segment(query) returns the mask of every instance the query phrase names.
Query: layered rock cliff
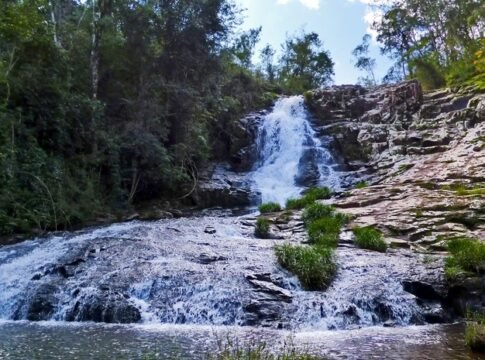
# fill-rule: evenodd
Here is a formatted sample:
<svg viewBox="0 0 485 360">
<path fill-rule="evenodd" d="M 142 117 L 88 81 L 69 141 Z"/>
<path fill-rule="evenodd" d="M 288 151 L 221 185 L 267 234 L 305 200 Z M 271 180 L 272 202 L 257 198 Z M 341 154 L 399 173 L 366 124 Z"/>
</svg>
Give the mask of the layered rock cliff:
<svg viewBox="0 0 485 360">
<path fill-rule="evenodd" d="M 389 242 L 424 253 L 441 253 L 446 251 L 446 239 L 461 236 L 485 241 L 485 95 L 475 93 L 472 88 L 459 91 L 442 90 L 423 94 L 420 84 L 414 80 L 393 86 L 384 86 L 369 90 L 356 86 L 339 86 L 307 93 L 305 99 L 314 116 L 315 126 L 324 134 L 333 136 L 333 148 L 344 164 L 368 182 L 369 186 L 348 191 L 336 199 L 335 206 L 354 216 L 353 225 L 375 226 L 385 233 Z M 483 306 L 485 299 L 485 280 L 478 278 L 459 279 L 449 287 L 448 300 L 457 302 L 456 306 L 462 309 L 471 304 Z"/>
</svg>

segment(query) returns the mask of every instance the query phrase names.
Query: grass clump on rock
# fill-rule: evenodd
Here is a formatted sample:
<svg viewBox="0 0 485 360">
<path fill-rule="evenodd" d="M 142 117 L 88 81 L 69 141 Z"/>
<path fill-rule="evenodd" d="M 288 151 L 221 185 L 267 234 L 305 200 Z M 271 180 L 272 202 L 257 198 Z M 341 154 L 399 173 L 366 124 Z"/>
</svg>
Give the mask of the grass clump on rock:
<svg viewBox="0 0 485 360">
<path fill-rule="evenodd" d="M 365 181 L 361 181 L 357 183 L 356 182 L 355 187 L 357 189 L 362 189 L 368 187 L 368 183 Z"/>
<path fill-rule="evenodd" d="M 313 203 L 315 201 L 313 200 L 310 201 L 310 200 L 304 197 L 303 198 L 295 199 L 288 199 L 286 202 L 286 209 L 291 210 L 303 209 L 305 207 L 309 204 Z"/>
<path fill-rule="evenodd" d="M 369 226 L 370 227 L 357 227 L 352 230 L 355 236 L 355 240 L 354 241 L 356 245 L 360 248 L 372 250 L 381 252 L 385 252 L 387 249 L 387 245 L 383 238 L 383 234 L 378 230 L 374 228 Z"/>
<path fill-rule="evenodd" d="M 306 226 L 309 226 L 313 222 L 321 218 L 326 217 L 333 216 L 334 212 L 335 212 L 335 208 L 329 205 L 322 204 L 316 203 L 312 203 L 314 204 L 307 205 L 304 210 L 302 218 Z"/>
<path fill-rule="evenodd" d="M 285 244 L 280 246 L 275 246 L 275 252 L 279 263 L 282 267 L 295 274 L 298 278 L 302 286 L 307 290 L 324 290 L 329 286 L 335 275 L 337 270 L 334 254 L 332 249 L 320 246 L 306 246 Z"/>
<path fill-rule="evenodd" d="M 315 200 L 319 200 L 330 199 L 332 195 L 332 191 L 327 187 L 314 187 L 309 189 L 309 190 L 305 192 L 304 197 Z"/>
<path fill-rule="evenodd" d="M 448 241 L 448 249 L 451 255 L 446 261 L 445 273 L 446 273 L 448 279 L 453 280 L 459 272 L 464 272 L 481 273 L 485 271 L 485 243 L 481 241 L 467 238 L 453 238 Z"/>
<path fill-rule="evenodd" d="M 296 199 L 288 199 L 286 203 L 286 209 L 293 210 L 298 209 L 302 209 L 309 205 L 313 204 L 317 200 L 329 199 L 332 195 L 332 191 L 327 187 L 315 187 L 310 189 L 305 193 L 303 197 Z"/>
<path fill-rule="evenodd" d="M 311 223 L 308 228 L 308 233 L 311 243 L 316 245 L 329 247 L 333 248 L 337 247 L 339 241 L 339 237 L 340 231 L 342 224 L 340 220 L 335 217 L 328 216 L 316 220 Z"/>
<path fill-rule="evenodd" d="M 465 339 L 466 344 L 472 351 L 484 353 L 485 351 L 485 314 L 467 314 L 467 321 Z"/>
<path fill-rule="evenodd" d="M 256 237 L 263 239 L 265 239 L 269 237 L 270 222 L 268 219 L 262 218 L 258 218 L 256 222 L 255 231 L 254 233 Z"/>
<path fill-rule="evenodd" d="M 311 243 L 316 245 L 329 247 L 333 248 L 337 247 L 341 228 L 344 224 L 348 222 L 349 218 L 347 215 L 335 212 L 335 208 L 329 205 L 314 203 L 306 207 L 303 216 L 303 220 L 308 231 L 309 238 Z"/>
<path fill-rule="evenodd" d="M 281 207 L 278 203 L 272 202 L 268 202 L 270 203 L 264 203 L 259 206 L 259 211 L 263 214 L 268 213 L 277 212 L 281 211 Z"/>
</svg>

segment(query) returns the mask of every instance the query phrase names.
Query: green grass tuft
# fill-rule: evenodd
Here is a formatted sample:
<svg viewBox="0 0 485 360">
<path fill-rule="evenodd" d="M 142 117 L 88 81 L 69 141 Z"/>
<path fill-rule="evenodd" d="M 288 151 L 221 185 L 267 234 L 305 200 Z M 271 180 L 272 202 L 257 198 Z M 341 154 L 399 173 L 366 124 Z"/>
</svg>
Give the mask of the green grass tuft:
<svg viewBox="0 0 485 360">
<path fill-rule="evenodd" d="M 332 195 L 332 191 L 327 187 L 314 187 L 309 189 L 309 190 L 305 192 L 304 197 L 311 199 L 318 200 L 330 199 Z"/>
<path fill-rule="evenodd" d="M 352 229 L 355 236 L 355 240 L 354 241 L 357 246 L 361 248 L 366 249 L 373 250 L 381 252 L 385 252 L 387 248 L 387 244 L 385 242 L 383 238 L 383 234 L 378 230 L 372 227 L 359 227 Z"/>
<path fill-rule="evenodd" d="M 455 238 L 448 241 L 448 247 L 451 257 L 447 259 L 446 264 L 447 272 L 453 272 L 457 270 L 449 270 L 454 267 L 470 272 L 480 273 L 485 271 L 485 243 L 481 241 L 467 238 Z"/>
<path fill-rule="evenodd" d="M 330 189 L 326 187 L 314 187 L 316 188 L 311 188 L 307 191 L 305 193 L 303 197 L 296 199 L 288 199 L 286 203 L 286 209 L 292 210 L 297 209 L 302 209 L 309 205 L 314 203 L 317 200 L 329 199 L 333 195 Z"/>
<path fill-rule="evenodd" d="M 256 222 L 255 232 L 254 232 L 256 237 L 263 239 L 269 238 L 270 221 L 264 218 L 258 218 Z"/>
<path fill-rule="evenodd" d="M 307 205 L 303 214 L 302 218 L 306 226 L 309 226 L 313 222 L 320 218 L 324 217 L 333 216 L 334 212 L 335 212 L 335 208 L 331 206 L 318 203 L 312 203 L 314 204 Z"/>
<path fill-rule="evenodd" d="M 304 198 L 294 199 L 288 199 L 286 202 L 286 206 L 285 206 L 287 210 L 293 210 L 302 209 L 306 207 L 308 205 L 314 202 L 314 200 L 303 197 Z"/>
<path fill-rule="evenodd" d="M 275 252 L 279 263 L 282 267 L 295 274 L 298 278 L 302 286 L 307 290 L 311 290 L 315 291 L 324 290 L 329 286 L 335 275 L 337 270 L 334 254 L 332 249 L 319 246 L 299 246 L 287 244 L 275 247 Z"/>
<path fill-rule="evenodd" d="M 358 182 L 355 186 L 356 189 L 362 189 L 368 187 L 368 183 L 365 181 L 362 181 Z"/>
<path fill-rule="evenodd" d="M 259 211 L 263 214 L 268 213 L 277 212 L 281 211 L 281 207 L 278 203 L 270 202 L 269 203 L 265 203 L 260 205 L 259 207 Z"/>
<path fill-rule="evenodd" d="M 475 313 L 469 312 L 467 315 L 467 321 L 465 337 L 465 342 L 468 347 L 473 351 L 478 352 L 485 352 L 485 314 L 481 313 Z"/>
<path fill-rule="evenodd" d="M 339 239 L 340 230 L 342 225 L 341 220 L 335 217 L 326 216 L 328 217 L 323 217 L 316 220 L 311 223 L 308 228 L 308 233 L 311 243 L 314 244 L 329 247 L 337 247 Z"/>
</svg>

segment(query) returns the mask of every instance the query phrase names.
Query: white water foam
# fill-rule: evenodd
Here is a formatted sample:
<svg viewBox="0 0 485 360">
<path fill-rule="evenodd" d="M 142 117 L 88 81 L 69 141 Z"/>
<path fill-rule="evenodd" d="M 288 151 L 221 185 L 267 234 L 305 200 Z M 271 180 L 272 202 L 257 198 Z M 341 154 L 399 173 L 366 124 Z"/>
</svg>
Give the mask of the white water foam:
<svg viewBox="0 0 485 360">
<path fill-rule="evenodd" d="M 287 199 L 299 196 L 305 187 L 298 185 L 296 179 L 302 172 L 301 165 L 305 152 L 311 152 L 319 174 L 317 180 L 319 185 L 336 189 L 340 189 L 340 181 L 338 175 L 332 167 L 336 165 L 332 156 L 312 129 L 302 95 L 278 99 L 273 110 L 264 119 L 258 139 L 259 161 L 252 175 L 255 189 L 261 192 L 263 202 L 276 202 L 284 205 Z"/>
</svg>

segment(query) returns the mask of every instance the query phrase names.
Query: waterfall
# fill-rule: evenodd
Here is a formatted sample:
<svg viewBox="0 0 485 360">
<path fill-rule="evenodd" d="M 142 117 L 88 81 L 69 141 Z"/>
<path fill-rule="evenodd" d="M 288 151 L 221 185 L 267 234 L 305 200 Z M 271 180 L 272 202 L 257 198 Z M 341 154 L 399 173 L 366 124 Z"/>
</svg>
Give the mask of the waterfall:
<svg viewBox="0 0 485 360">
<path fill-rule="evenodd" d="M 273 110 L 266 116 L 259 132 L 258 142 L 259 160 L 252 175 L 255 190 L 262 192 L 262 202 L 276 202 L 284 205 L 287 199 L 299 196 L 304 189 L 310 186 L 327 186 L 335 190 L 340 188 L 340 179 L 335 170 L 336 162 L 325 145 L 317 136 L 310 123 L 309 115 L 304 105 L 304 101 L 302 96 L 280 98 L 276 103 Z"/>
</svg>

